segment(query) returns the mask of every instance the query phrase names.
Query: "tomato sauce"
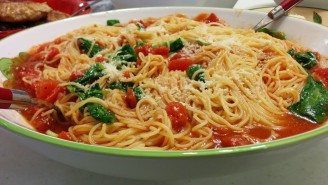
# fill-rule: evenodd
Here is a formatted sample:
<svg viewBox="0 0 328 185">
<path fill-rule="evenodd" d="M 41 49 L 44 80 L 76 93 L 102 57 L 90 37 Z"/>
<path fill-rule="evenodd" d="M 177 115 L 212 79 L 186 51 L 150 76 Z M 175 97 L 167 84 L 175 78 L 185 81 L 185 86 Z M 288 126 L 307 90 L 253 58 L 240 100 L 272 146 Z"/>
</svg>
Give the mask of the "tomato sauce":
<svg viewBox="0 0 328 185">
<path fill-rule="evenodd" d="M 69 124 L 65 123 L 61 123 L 61 122 L 50 115 L 41 116 L 41 114 L 40 114 L 37 116 L 31 121 L 30 121 L 34 115 L 38 110 L 42 108 L 43 107 L 37 106 L 31 106 L 26 109 L 22 110 L 21 113 L 29 122 L 38 132 L 44 133 L 48 130 L 52 130 L 51 131 L 58 134 L 64 131 L 67 131 L 69 127 Z"/>
<path fill-rule="evenodd" d="M 215 148 L 228 147 L 238 146 L 251 144 L 254 142 L 249 141 L 244 135 L 250 136 L 256 143 L 262 140 L 269 139 L 271 136 L 271 128 L 258 124 L 251 128 L 246 128 L 242 131 L 234 131 L 230 129 L 224 127 L 218 128 L 212 128 L 213 132 L 213 137 L 212 139 L 215 144 Z M 315 124 L 311 122 L 296 116 L 290 114 L 286 114 L 280 117 L 282 121 L 280 125 L 283 129 L 278 129 L 273 131 L 278 135 L 275 139 L 279 139 L 288 137 L 306 132 L 317 128 L 321 126 L 320 124 Z"/>
</svg>

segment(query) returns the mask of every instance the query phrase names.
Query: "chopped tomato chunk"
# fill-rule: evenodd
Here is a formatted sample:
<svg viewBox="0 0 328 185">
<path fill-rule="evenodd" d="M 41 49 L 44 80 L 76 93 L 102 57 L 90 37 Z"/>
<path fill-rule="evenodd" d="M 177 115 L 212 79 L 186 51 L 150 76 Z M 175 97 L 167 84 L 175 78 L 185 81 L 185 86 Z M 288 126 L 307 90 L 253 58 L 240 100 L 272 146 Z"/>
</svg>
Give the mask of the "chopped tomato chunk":
<svg viewBox="0 0 328 185">
<path fill-rule="evenodd" d="M 135 49 L 135 51 L 138 57 L 139 55 L 140 52 L 144 54 L 146 56 L 152 53 L 153 51 L 153 49 L 151 45 L 147 44 L 140 46 Z"/>
<path fill-rule="evenodd" d="M 53 48 L 50 48 L 50 52 L 48 54 L 46 59 L 48 60 L 52 60 L 55 56 L 59 54 L 59 49 L 55 47 L 51 47 Z"/>
<path fill-rule="evenodd" d="M 180 132 L 185 125 L 187 124 L 188 118 L 188 113 L 186 108 L 182 103 L 178 102 L 172 102 L 168 104 L 165 109 L 170 119 L 172 126 L 173 130 L 177 131 L 175 132 Z"/>
<path fill-rule="evenodd" d="M 65 90 L 66 89 L 62 86 L 59 86 L 59 82 L 58 81 L 50 80 L 43 80 L 45 81 L 36 82 L 34 85 L 36 98 L 47 101 L 47 102 L 54 103 L 57 99 L 60 92 L 64 92 Z"/>
<path fill-rule="evenodd" d="M 95 62 L 103 62 L 107 60 L 105 57 L 96 57 L 95 60 Z"/>
<path fill-rule="evenodd" d="M 58 134 L 58 138 L 65 139 L 63 140 L 73 141 L 72 137 L 70 136 L 68 132 L 62 131 Z"/>
<path fill-rule="evenodd" d="M 160 46 L 153 49 L 153 54 L 157 55 L 161 55 L 166 58 L 167 57 L 169 56 L 170 49 L 168 47 L 164 46 Z"/>
<path fill-rule="evenodd" d="M 328 87 L 328 68 L 316 68 L 314 71 L 313 76 L 314 74 L 314 77 L 322 82 L 327 89 Z"/>
<path fill-rule="evenodd" d="M 185 53 L 185 51 L 181 50 L 179 52 L 173 55 L 170 59 L 171 60 L 183 58 L 189 58 L 190 56 L 190 55 Z"/>
<path fill-rule="evenodd" d="M 132 77 L 131 76 L 129 72 L 123 72 L 123 77 L 128 78 Z"/>
<path fill-rule="evenodd" d="M 207 23 L 214 22 L 220 22 L 220 19 L 215 15 L 217 14 L 211 13 L 207 18 L 205 22 Z"/>
<path fill-rule="evenodd" d="M 129 87 L 127 88 L 126 99 L 125 99 L 128 106 L 128 107 L 132 109 L 136 107 L 138 101 L 136 97 L 132 88 Z"/>
<path fill-rule="evenodd" d="M 239 146 L 251 144 L 251 142 L 246 139 L 246 138 L 241 135 L 230 134 L 232 135 L 228 135 L 221 138 L 221 146 L 224 147 L 228 147 Z"/>
<path fill-rule="evenodd" d="M 54 44 L 60 44 L 62 41 L 60 37 L 59 37 L 54 40 Z"/>
<path fill-rule="evenodd" d="M 202 13 L 200 14 L 193 19 L 200 22 L 209 23 L 215 22 L 224 24 L 224 22 L 218 18 L 216 14 L 212 13 L 208 14 L 206 13 Z"/>
<path fill-rule="evenodd" d="M 138 59 L 136 62 L 136 66 L 140 66 L 142 62 L 142 60 Z"/>
<path fill-rule="evenodd" d="M 81 72 L 76 72 L 74 71 L 69 78 L 69 81 L 73 81 L 83 76 L 85 74 Z"/>
<path fill-rule="evenodd" d="M 169 70 L 179 70 L 183 71 L 187 70 L 188 67 L 194 63 L 192 60 L 188 59 L 180 58 L 181 59 L 177 59 L 171 60 L 169 61 L 168 66 Z"/>
</svg>

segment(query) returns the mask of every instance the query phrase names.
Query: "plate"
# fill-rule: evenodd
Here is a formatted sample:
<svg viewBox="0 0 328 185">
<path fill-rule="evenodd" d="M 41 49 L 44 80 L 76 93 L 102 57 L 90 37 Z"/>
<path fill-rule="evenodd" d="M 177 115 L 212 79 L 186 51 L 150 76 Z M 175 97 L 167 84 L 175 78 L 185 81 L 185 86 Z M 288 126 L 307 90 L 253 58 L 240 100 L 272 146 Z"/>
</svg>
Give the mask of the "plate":
<svg viewBox="0 0 328 185">
<path fill-rule="evenodd" d="M 87 6 L 88 4 L 87 0 L 44 0 L 30 0 L 28 1 L 37 2 L 41 2 L 41 3 L 45 2 L 54 10 L 60 11 L 70 15 L 81 8 Z M 0 39 L 10 35 L 18 32 L 23 30 L 25 29 L 16 29 L 12 30 L 0 31 Z M 87 8 L 87 9 L 78 15 L 87 14 L 91 12 L 91 8 Z"/>
</svg>

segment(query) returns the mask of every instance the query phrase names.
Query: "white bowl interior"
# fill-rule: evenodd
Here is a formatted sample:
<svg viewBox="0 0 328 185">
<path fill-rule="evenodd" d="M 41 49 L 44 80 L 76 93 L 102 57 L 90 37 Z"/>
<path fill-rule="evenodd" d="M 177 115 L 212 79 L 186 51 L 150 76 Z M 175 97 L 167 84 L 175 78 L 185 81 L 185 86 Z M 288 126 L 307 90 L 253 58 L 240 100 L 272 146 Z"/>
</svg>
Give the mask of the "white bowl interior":
<svg viewBox="0 0 328 185">
<path fill-rule="evenodd" d="M 238 0 L 168 0 L 164 1 L 154 0 L 112 0 L 113 6 L 117 9 L 127 8 L 146 7 L 170 6 L 187 6 L 208 7 L 216 7 L 227 8 L 231 8 L 235 5 Z"/>
</svg>

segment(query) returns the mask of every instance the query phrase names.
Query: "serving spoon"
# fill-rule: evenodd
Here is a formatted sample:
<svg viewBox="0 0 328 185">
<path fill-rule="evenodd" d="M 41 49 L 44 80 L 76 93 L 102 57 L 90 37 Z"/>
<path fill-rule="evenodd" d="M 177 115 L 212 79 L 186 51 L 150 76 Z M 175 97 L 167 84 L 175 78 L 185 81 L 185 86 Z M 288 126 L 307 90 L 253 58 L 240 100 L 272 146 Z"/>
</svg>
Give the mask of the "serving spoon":
<svg viewBox="0 0 328 185">
<path fill-rule="evenodd" d="M 5 88 L 0 87 L 0 109 L 8 109 L 19 110 L 23 110 L 30 106 L 35 105 L 48 108 L 50 109 L 54 109 L 57 113 L 58 118 L 62 121 L 65 121 L 66 119 L 62 112 L 58 107 L 53 104 L 46 101 L 41 100 L 37 99 L 31 97 L 27 92 L 20 90 Z"/>
<path fill-rule="evenodd" d="M 53 108 L 56 107 L 52 104 L 45 101 L 40 100 L 33 98 L 31 98 L 29 94 L 27 92 L 20 90 L 4 88 L 0 87 L 0 109 L 9 109 L 22 110 L 32 105 L 37 105 L 44 106 L 49 108 Z"/>
<path fill-rule="evenodd" d="M 257 31 L 262 28 L 266 26 L 272 22 L 280 18 L 284 15 L 292 8 L 304 0 L 283 0 L 280 4 L 271 10 L 253 29 L 253 30 Z"/>
</svg>

